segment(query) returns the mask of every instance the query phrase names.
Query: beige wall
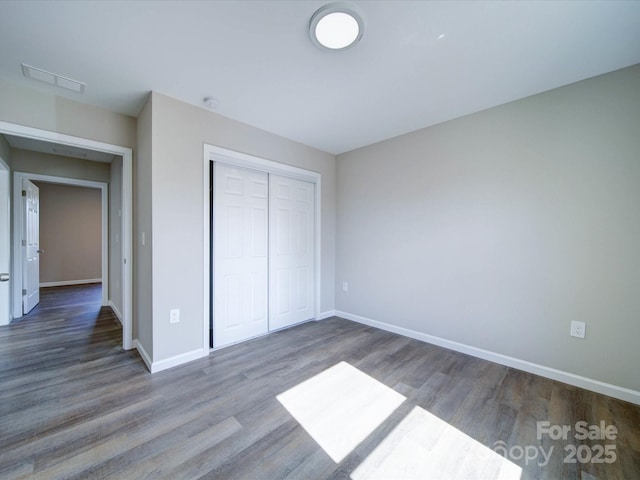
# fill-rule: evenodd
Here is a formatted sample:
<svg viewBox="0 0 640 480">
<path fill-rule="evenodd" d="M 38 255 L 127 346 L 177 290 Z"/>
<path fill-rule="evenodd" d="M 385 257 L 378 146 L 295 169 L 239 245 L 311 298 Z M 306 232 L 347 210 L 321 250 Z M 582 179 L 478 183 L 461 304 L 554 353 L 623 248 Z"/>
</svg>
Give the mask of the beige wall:
<svg viewBox="0 0 640 480">
<path fill-rule="evenodd" d="M 12 149 L 12 170 L 18 172 L 22 172 L 84 180 L 96 181 L 106 183 L 110 182 L 111 172 L 109 164 L 98 162 L 60 156 L 18 149 Z"/>
<path fill-rule="evenodd" d="M 101 278 L 101 250 L 102 238 L 101 215 L 101 193 L 100 189 L 46 183 L 42 182 L 33 182 L 39 187 L 40 203 L 40 248 L 45 251 L 40 257 L 40 283 L 80 281 Z"/>
<path fill-rule="evenodd" d="M 74 101 L 37 90 L 20 86 L 5 80 L 0 80 L 0 120 L 12 123 L 80 137 L 131 148 L 135 148 L 136 138 L 136 120 L 131 117 L 111 112 L 101 108 Z"/>
<path fill-rule="evenodd" d="M 203 348 L 204 294 L 202 280 L 206 266 L 203 257 L 203 144 L 207 143 L 322 173 L 322 292 L 321 307 L 323 311 L 333 310 L 335 286 L 334 273 L 335 203 L 335 156 L 277 136 L 154 92 L 152 96 L 152 177 L 153 279 L 153 325 L 154 361 Z M 181 309 L 181 323 L 169 325 L 169 309 Z"/>
<path fill-rule="evenodd" d="M 336 309 L 627 388 L 640 391 L 638 339 L 640 335 L 640 254 L 640 69 L 637 65 L 337 156 L 337 281 L 349 281 L 349 292 L 337 291 Z M 581 340 L 568 336 L 572 319 L 587 323 L 587 339 Z"/>
</svg>

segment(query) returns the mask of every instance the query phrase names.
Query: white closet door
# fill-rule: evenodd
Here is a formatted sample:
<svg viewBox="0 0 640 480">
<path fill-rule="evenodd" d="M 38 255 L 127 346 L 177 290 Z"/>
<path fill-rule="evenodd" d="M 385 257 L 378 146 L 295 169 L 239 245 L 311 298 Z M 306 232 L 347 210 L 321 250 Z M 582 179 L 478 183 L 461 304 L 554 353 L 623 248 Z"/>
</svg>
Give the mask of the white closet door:
<svg viewBox="0 0 640 480">
<path fill-rule="evenodd" d="M 314 300 L 314 184 L 275 175 L 269 175 L 269 279 L 270 298 L 269 307 L 269 330 L 275 330 L 314 318 Z"/>
<path fill-rule="evenodd" d="M 238 342 L 268 332 L 268 174 L 214 163 L 214 196 L 213 201 L 214 275 L 213 282 L 214 304 L 214 346 L 218 347 Z"/>
</svg>

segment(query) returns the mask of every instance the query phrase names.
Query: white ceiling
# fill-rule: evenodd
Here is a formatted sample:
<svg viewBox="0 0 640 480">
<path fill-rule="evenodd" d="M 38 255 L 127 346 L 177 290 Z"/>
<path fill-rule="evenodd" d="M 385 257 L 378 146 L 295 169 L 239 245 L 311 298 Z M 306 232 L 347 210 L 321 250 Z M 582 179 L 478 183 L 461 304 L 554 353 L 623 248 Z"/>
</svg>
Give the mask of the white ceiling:
<svg viewBox="0 0 640 480">
<path fill-rule="evenodd" d="M 202 107 L 203 96 L 219 98 L 218 113 L 335 154 L 640 62 L 640 1 L 357 1 L 349 2 L 361 12 L 366 29 L 361 43 L 343 52 L 320 51 L 308 38 L 308 23 L 313 13 L 328 1 L 69 1 L 0 1 L 0 77 L 132 116 L 137 116 L 150 89 Z M 22 76 L 21 62 L 87 83 L 84 95 L 62 90 Z"/>
</svg>

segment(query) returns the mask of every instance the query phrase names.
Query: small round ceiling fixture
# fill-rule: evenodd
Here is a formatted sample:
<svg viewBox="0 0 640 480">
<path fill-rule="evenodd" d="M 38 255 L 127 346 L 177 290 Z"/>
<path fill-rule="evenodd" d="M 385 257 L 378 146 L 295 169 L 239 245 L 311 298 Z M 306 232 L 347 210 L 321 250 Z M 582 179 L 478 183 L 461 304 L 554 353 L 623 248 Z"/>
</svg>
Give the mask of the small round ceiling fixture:
<svg viewBox="0 0 640 480">
<path fill-rule="evenodd" d="M 218 99 L 214 97 L 208 96 L 203 99 L 203 103 L 210 109 L 214 110 L 218 108 L 219 104 L 219 100 Z"/>
<path fill-rule="evenodd" d="M 364 24 L 361 17 L 353 8 L 346 4 L 340 3 L 336 3 L 326 5 L 317 10 L 311 18 L 309 30 L 312 41 L 319 47 L 331 50 L 342 50 L 353 46 L 362 38 L 364 31 Z"/>
</svg>

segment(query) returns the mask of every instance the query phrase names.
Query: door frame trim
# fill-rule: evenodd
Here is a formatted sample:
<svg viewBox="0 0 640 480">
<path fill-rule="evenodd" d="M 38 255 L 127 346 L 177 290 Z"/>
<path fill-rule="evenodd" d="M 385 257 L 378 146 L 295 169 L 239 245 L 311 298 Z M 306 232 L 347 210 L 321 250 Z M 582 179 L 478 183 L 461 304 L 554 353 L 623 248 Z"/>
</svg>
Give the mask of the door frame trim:
<svg viewBox="0 0 640 480">
<path fill-rule="evenodd" d="M 102 230 L 101 241 L 102 299 L 102 306 L 109 306 L 109 300 L 109 230 L 108 225 L 109 213 L 108 184 L 103 182 L 75 179 L 70 178 L 16 171 L 14 175 L 14 185 L 22 185 L 22 180 L 38 181 L 62 185 L 99 189 L 101 193 L 101 226 Z M 14 232 L 22 232 L 24 211 L 20 193 L 21 188 L 14 188 L 13 196 L 14 210 L 14 220 L 13 224 Z M 24 266 L 14 272 L 16 280 L 14 287 L 15 300 L 17 303 L 19 286 L 23 284 Z M 21 248 L 19 235 L 14 235 L 14 252 L 20 252 Z M 14 305 L 14 319 L 22 316 L 21 300 L 20 305 Z M 16 316 L 19 309 L 20 315 Z M 22 300 L 22 294 L 19 299 Z"/>
<path fill-rule="evenodd" d="M 5 134 L 23 137 L 77 147 L 108 153 L 122 157 L 123 162 L 122 171 L 122 209 L 121 226 L 122 252 L 123 262 L 121 287 L 122 291 L 122 307 L 123 347 L 126 351 L 133 347 L 132 302 L 133 298 L 132 291 L 133 287 L 132 278 L 132 238 L 133 226 L 132 219 L 133 197 L 133 150 L 129 148 L 51 131 L 0 121 L 0 134 Z M 12 256 L 13 265 L 12 272 L 15 278 L 17 256 L 14 251 Z M 13 309 L 15 313 L 15 296 Z"/>
<path fill-rule="evenodd" d="M 0 227 L 4 228 L 5 215 L 9 227 L 6 232 L 0 232 L 6 242 L 6 246 L 9 252 L 0 252 L 0 255 L 8 254 L 8 267 L 6 272 L 11 274 L 11 248 L 12 250 L 10 233 L 11 231 L 11 168 L 0 155 L 0 182 L 6 183 L 6 196 L 4 193 L 0 201 L 0 207 L 2 210 L 1 216 L 3 221 L 0 223 Z M 13 320 L 12 297 L 12 287 L 13 280 L 10 275 L 10 279 L 7 283 L 7 290 L 6 321 L 4 318 L 4 312 L 0 312 L 0 326 L 7 325 Z"/>
<path fill-rule="evenodd" d="M 320 173 L 248 154 L 205 143 L 203 157 L 203 256 L 204 260 L 203 277 L 203 352 L 211 351 L 209 343 L 209 330 L 211 291 L 210 277 L 211 271 L 211 260 L 210 249 L 211 245 L 210 224 L 210 181 L 209 170 L 211 162 L 218 162 L 237 167 L 243 167 L 271 174 L 275 174 L 309 182 L 315 184 L 314 228 L 314 319 L 320 319 L 321 291 L 321 207 L 322 177 Z"/>
</svg>

